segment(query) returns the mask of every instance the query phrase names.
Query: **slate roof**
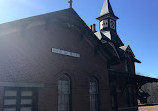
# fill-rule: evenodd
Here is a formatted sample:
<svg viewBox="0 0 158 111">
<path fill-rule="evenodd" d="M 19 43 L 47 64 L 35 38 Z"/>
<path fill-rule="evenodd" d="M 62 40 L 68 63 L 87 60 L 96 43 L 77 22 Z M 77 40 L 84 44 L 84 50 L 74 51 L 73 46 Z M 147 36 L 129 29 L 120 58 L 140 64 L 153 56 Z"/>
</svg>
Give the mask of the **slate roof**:
<svg viewBox="0 0 158 111">
<path fill-rule="evenodd" d="M 133 61 L 139 63 L 141 63 L 141 61 L 140 61 L 137 59 L 136 59 L 134 54 L 132 50 L 129 45 L 125 45 L 127 46 L 122 46 L 118 48 L 119 54 L 121 54 L 121 57 L 126 57 L 124 58 L 128 57 L 125 55 L 128 54 Z"/>
<path fill-rule="evenodd" d="M 133 61 L 139 62 L 140 64 L 140 61 L 136 59 L 134 54 L 130 47 L 128 46 L 130 45 L 124 46 L 124 45 L 120 38 L 119 37 L 116 31 L 106 30 L 101 30 L 97 32 L 95 32 L 95 34 L 99 40 L 102 40 L 100 41 L 104 44 L 108 43 L 113 44 L 113 46 L 112 44 L 113 48 L 117 54 L 118 54 L 120 58 L 126 58 L 129 53 L 131 53 L 130 56 L 132 53 Z M 115 17 L 113 18 L 118 19 L 118 17 L 116 17 L 114 13 L 110 3 L 109 0 L 105 0 L 103 6 L 99 17 L 97 18 L 99 21 L 104 19 L 106 17 Z"/>
<path fill-rule="evenodd" d="M 104 40 L 110 42 L 111 41 L 107 36 L 106 38 L 106 34 L 105 36 L 102 32 L 99 31 L 94 33 L 99 40 Z"/>
<path fill-rule="evenodd" d="M 50 21 L 57 21 L 61 23 L 62 24 L 71 24 L 73 28 L 74 27 L 79 28 L 79 29 L 84 31 L 85 32 L 91 32 L 86 30 L 90 30 L 88 26 L 85 23 L 74 10 L 73 8 L 69 8 L 67 9 L 66 9 L 58 11 L 45 14 L 34 16 L 18 20 L 2 24 L 0 24 L 0 33 L 2 33 L 7 30 L 9 29 L 7 28 L 16 28 L 20 26 L 21 27 L 25 27 L 26 25 L 35 21 L 41 20 L 45 20 L 49 22 Z"/>
<path fill-rule="evenodd" d="M 131 53 L 134 58 L 135 56 L 132 50 L 129 45 L 125 45 L 127 46 L 121 46 L 120 49 L 124 50 L 126 52 Z"/>
<path fill-rule="evenodd" d="M 110 16 L 114 18 L 115 19 L 120 19 L 116 16 L 115 15 L 112 8 L 110 3 L 109 0 L 105 0 L 101 11 L 100 16 L 95 19 L 98 19 L 99 20 L 103 17 Z"/>
<path fill-rule="evenodd" d="M 118 47 L 125 45 L 122 43 L 124 42 L 122 42 L 117 34 L 117 33 L 109 31 L 99 31 L 94 34 L 98 37 L 99 40 L 104 40 L 109 41 L 113 43 L 114 43 L 115 46 Z"/>
<path fill-rule="evenodd" d="M 112 51 L 109 46 L 105 45 L 102 45 L 101 41 L 98 39 L 92 31 L 80 17 L 75 11 L 73 8 L 69 8 L 67 9 L 66 9 L 58 11 L 45 14 L 35 16 L 27 18 L 14 21 L 2 24 L 0 24 L 0 37 L 6 34 L 10 34 L 9 31 L 12 30 L 14 30 L 10 32 L 17 31 L 13 29 L 19 28 L 21 32 L 21 29 L 24 29 L 24 31 L 26 26 L 27 28 L 27 25 L 31 24 L 37 21 L 42 20 L 46 21 L 46 22 L 49 26 L 49 21 L 55 21 L 53 22 L 58 23 L 63 26 L 64 24 L 64 27 L 73 29 L 78 31 L 90 40 L 90 42 L 95 46 L 93 47 L 98 47 L 94 50 L 103 51 L 101 52 L 106 58 L 107 59 L 111 59 L 115 56 L 117 56 L 109 51 L 108 53 L 107 49 Z"/>
<path fill-rule="evenodd" d="M 66 9 L 58 11 L 45 14 L 31 17 L 14 21 L 6 23 L 0 25 L 0 36 L 7 33 L 7 35 L 9 30 L 10 32 L 10 29 L 14 29 L 20 27 L 20 28 L 24 28 L 29 24 L 35 21 L 42 20 L 46 20 L 47 22 L 52 21 L 54 21 L 60 23 L 62 26 L 63 24 L 72 28 L 78 30 L 83 34 L 87 36 L 90 41 L 94 43 L 93 44 L 97 46 L 98 44 L 102 44 L 102 40 L 104 40 L 104 42 L 109 42 L 110 44 L 112 43 L 115 45 L 108 45 L 106 44 L 100 45 L 100 49 L 101 47 L 105 52 L 110 49 L 113 53 L 113 49 L 115 53 L 116 51 L 116 57 L 119 53 L 119 55 L 123 55 L 123 52 L 119 49 L 116 47 L 122 46 L 124 45 L 118 36 L 117 33 L 110 32 L 106 31 L 102 31 L 96 32 L 94 35 L 92 32 L 86 24 L 75 11 L 73 8 L 70 8 Z M 109 53 L 111 54 L 110 51 Z M 113 57 L 112 55 L 111 58 Z"/>
<path fill-rule="evenodd" d="M 132 57 L 131 55 L 131 59 L 135 62 L 141 63 L 140 61 L 136 59 L 134 54 L 129 45 L 124 46 L 124 45 L 120 39 L 119 39 L 118 35 L 109 31 L 97 31 L 99 32 L 95 32 L 95 34 L 97 37 L 102 43 L 102 44 L 106 45 L 104 44 L 110 44 L 112 46 L 111 50 L 115 50 L 113 51 L 117 54 L 115 55 L 118 55 L 118 58 L 125 58 L 128 56 L 125 54 L 129 53 L 127 54 L 131 53 Z"/>
<path fill-rule="evenodd" d="M 109 14 L 109 13 L 113 15 L 114 15 L 114 13 L 110 3 L 109 0 L 105 0 L 101 11 L 100 16 L 107 14 Z"/>
<path fill-rule="evenodd" d="M 49 24 L 49 21 L 54 21 L 55 23 L 59 23 L 60 25 L 64 25 L 68 28 L 71 28 L 79 31 L 83 34 L 89 37 L 87 38 L 90 39 L 93 41 L 94 41 L 95 45 L 99 43 L 100 43 L 100 42 L 94 34 L 89 28 L 86 24 L 75 11 L 73 8 L 69 8 L 67 9 L 66 9 L 54 12 L 44 14 L 30 17 L 14 21 L 6 23 L 0 24 L 0 36 L 2 36 L 4 34 L 9 34 L 10 29 L 11 30 L 15 31 L 13 30 L 17 28 L 22 29 L 26 29 L 24 28 L 28 26 L 26 25 L 33 24 L 31 23 L 35 22 L 39 20 L 43 20 L 46 21 L 47 24 Z"/>
</svg>

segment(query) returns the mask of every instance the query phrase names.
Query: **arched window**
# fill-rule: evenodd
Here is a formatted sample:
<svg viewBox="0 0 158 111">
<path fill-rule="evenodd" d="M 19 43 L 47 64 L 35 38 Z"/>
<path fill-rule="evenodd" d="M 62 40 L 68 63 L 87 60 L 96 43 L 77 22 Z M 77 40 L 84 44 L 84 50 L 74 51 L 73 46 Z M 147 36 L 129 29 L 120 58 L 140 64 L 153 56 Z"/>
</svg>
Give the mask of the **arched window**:
<svg viewBox="0 0 158 111">
<path fill-rule="evenodd" d="M 58 83 L 58 111 L 70 111 L 70 91 L 71 93 L 70 88 L 70 78 L 68 76 L 64 75 L 63 76 L 59 78 Z"/>
<path fill-rule="evenodd" d="M 89 91 L 90 97 L 90 111 L 98 111 L 98 82 L 95 78 L 91 78 L 90 83 Z"/>
</svg>

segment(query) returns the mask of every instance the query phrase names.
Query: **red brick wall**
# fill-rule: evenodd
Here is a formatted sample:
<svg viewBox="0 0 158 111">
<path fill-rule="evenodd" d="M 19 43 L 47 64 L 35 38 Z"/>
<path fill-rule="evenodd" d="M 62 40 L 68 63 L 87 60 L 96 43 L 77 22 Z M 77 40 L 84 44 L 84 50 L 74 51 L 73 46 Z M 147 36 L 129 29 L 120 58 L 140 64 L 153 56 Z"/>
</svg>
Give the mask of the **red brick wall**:
<svg viewBox="0 0 158 111">
<path fill-rule="evenodd" d="M 121 60 L 120 59 L 119 64 L 111 66 L 110 68 L 113 69 L 121 71 L 125 71 L 125 64 L 123 60 Z"/>
<path fill-rule="evenodd" d="M 131 73 L 135 73 L 135 63 L 134 62 L 130 62 L 130 71 Z"/>
<path fill-rule="evenodd" d="M 57 98 L 58 96 L 56 92 L 57 88 L 53 87 L 48 87 L 50 88 L 46 87 L 48 88 L 40 88 L 39 90 L 39 94 L 38 107 L 38 111 L 51 111 L 49 110 L 57 111 Z"/>
<path fill-rule="evenodd" d="M 120 60 L 118 65 L 114 65 L 109 68 L 113 69 L 118 70 L 120 71 L 123 71 L 124 73 L 125 69 L 125 61 L 124 60 Z M 129 61 L 129 72 L 133 74 L 135 74 L 135 63 L 133 61 Z"/>
<path fill-rule="evenodd" d="M 108 109 L 110 111 L 111 107 L 111 102 L 108 102 L 111 100 L 108 80 L 108 76 L 106 60 L 102 58 L 99 54 L 94 56 L 94 47 L 89 44 L 88 40 L 85 36 L 81 39 L 81 34 L 70 29 L 59 26 L 57 24 L 53 24 L 53 26 L 49 26 L 46 30 L 45 25 L 39 27 L 35 27 L 27 29 L 25 31 L 13 33 L 8 35 L 6 35 L 0 38 L 0 64 L 4 64 L 0 68 L 0 81 L 26 82 L 44 83 L 47 86 L 43 88 L 39 88 L 39 111 L 57 111 L 57 81 L 60 76 L 65 73 L 69 74 L 72 80 L 72 111 L 85 111 L 89 110 L 89 79 L 91 76 L 95 76 L 99 79 L 100 99 L 100 111 L 104 111 Z M 77 58 L 51 53 L 51 48 L 56 48 L 78 53 L 81 54 L 81 58 Z"/>
</svg>

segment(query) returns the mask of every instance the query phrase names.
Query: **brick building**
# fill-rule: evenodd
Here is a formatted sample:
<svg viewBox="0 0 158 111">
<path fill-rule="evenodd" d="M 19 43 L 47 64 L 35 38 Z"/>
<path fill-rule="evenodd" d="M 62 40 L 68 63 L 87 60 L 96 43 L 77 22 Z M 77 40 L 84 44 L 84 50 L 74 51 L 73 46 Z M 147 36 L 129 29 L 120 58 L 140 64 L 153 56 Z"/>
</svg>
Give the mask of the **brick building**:
<svg viewBox="0 0 158 111">
<path fill-rule="evenodd" d="M 100 21 L 100 31 L 96 32 L 95 29 L 95 25 L 93 25 L 89 28 L 74 10 L 70 1 L 70 8 L 63 10 L 46 14 L 6 23 L 0 25 L 0 80 L 0 111 L 119 111 L 137 111 L 137 97 L 138 87 L 148 82 L 157 81 L 154 79 L 135 75 L 135 68 L 134 63 L 136 62 L 140 63 L 140 61 L 136 59 L 129 45 L 125 46 L 118 36 L 116 30 L 116 21 L 118 18 L 114 14 L 109 1 L 105 0 L 101 14 L 97 19 Z"/>
</svg>

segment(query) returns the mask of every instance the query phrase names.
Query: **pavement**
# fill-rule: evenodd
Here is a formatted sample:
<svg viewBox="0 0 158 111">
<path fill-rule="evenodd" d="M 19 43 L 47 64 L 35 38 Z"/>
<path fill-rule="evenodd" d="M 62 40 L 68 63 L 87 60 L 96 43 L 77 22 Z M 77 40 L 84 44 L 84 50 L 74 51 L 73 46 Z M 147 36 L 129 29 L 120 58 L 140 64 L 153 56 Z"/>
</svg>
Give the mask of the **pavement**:
<svg viewBox="0 0 158 111">
<path fill-rule="evenodd" d="M 158 106 L 146 106 L 142 107 L 139 107 L 139 110 L 137 111 L 158 111 Z"/>
</svg>

